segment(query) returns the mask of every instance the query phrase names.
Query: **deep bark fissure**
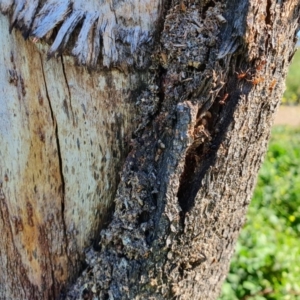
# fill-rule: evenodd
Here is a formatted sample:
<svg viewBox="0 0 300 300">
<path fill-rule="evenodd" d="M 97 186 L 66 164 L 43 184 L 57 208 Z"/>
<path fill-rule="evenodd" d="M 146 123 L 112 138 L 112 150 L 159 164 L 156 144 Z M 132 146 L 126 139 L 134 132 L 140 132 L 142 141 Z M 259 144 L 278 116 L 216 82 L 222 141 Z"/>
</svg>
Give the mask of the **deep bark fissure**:
<svg viewBox="0 0 300 300">
<path fill-rule="evenodd" d="M 267 0 L 267 4 L 266 11 L 267 15 L 266 16 L 266 20 L 265 20 L 267 25 L 272 25 L 271 18 L 271 9 L 270 11 L 272 4 L 272 0 Z"/>
<path fill-rule="evenodd" d="M 179 204 L 182 209 L 181 219 L 184 225 L 184 215 L 194 207 L 196 195 L 202 186 L 202 181 L 208 171 L 214 164 L 216 160 L 216 155 L 226 134 L 228 127 L 232 121 L 232 118 L 240 96 L 243 93 L 248 94 L 251 89 L 251 84 L 248 84 L 248 88 L 244 89 L 244 84 L 240 85 L 240 83 L 237 79 L 235 70 L 240 63 L 239 58 L 241 56 L 235 53 L 235 55 L 228 54 L 226 59 L 221 59 L 217 61 L 217 65 L 224 68 L 225 73 L 221 75 L 225 82 L 222 86 L 215 89 L 212 87 L 211 78 L 203 80 L 197 91 L 190 94 L 194 97 L 215 91 L 215 94 L 211 94 L 212 100 L 209 101 L 198 110 L 197 117 L 193 130 L 194 134 L 194 141 L 187 150 L 185 161 L 185 167 L 180 179 L 180 185 L 177 193 Z M 234 25 L 235 19 L 232 18 L 228 20 L 226 31 L 231 30 L 230 36 L 235 34 L 238 38 L 238 33 Z M 219 37 L 222 41 L 219 47 L 218 53 L 222 53 L 225 44 L 228 48 L 224 39 L 224 32 L 221 32 Z M 242 41 L 236 40 L 234 48 L 236 49 L 244 47 Z M 204 12 L 216 4 L 210 1 L 206 4 Z M 245 56 L 242 60 L 245 61 Z"/>
<path fill-rule="evenodd" d="M 222 96 L 220 100 L 217 96 L 208 111 L 209 115 L 204 115 L 201 119 L 205 119 L 207 123 L 207 131 L 203 133 L 205 141 L 198 146 L 196 145 L 200 142 L 196 140 L 187 150 L 185 162 L 185 168 L 181 178 L 180 186 L 177 193 L 179 202 L 183 212 L 183 216 L 192 209 L 195 203 L 196 195 L 203 185 L 202 181 L 208 171 L 214 164 L 216 160 L 216 155 L 225 137 L 228 128 L 232 121 L 233 114 L 238 103 L 241 92 L 233 75 L 226 85 L 224 85 L 218 94 Z M 227 103 L 221 104 L 220 103 L 226 94 L 228 95 L 226 102 Z M 195 129 L 200 125 L 196 122 Z M 232 94 L 229 96 L 225 91 L 227 91 Z"/>
<path fill-rule="evenodd" d="M 221 146 L 228 127 L 231 123 L 235 109 L 238 104 L 239 98 L 242 94 L 248 94 L 251 90 L 251 84 L 245 82 L 241 84 L 237 78 L 237 74 L 236 69 L 240 68 L 241 61 L 245 64 L 246 57 L 240 56 L 244 47 L 242 40 L 238 39 L 239 35 L 243 35 L 245 32 L 238 32 L 244 29 L 239 28 L 235 28 L 236 18 L 230 18 L 224 31 L 220 34 L 221 42 L 219 53 L 222 53 L 224 49 L 230 54 L 236 52 L 234 56 L 230 55 L 224 60 L 222 59 L 217 62 L 224 68 L 227 67 L 226 72 L 223 76 L 227 78 L 227 82 L 221 87 L 209 109 L 210 114 L 209 117 L 203 116 L 207 124 L 207 132 L 204 132 L 206 142 L 197 148 L 192 144 L 187 151 L 185 169 L 181 177 L 181 183 L 178 192 L 178 198 L 180 205 L 183 210 L 183 215 L 191 210 L 195 203 L 195 199 L 198 192 L 202 186 L 202 180 L 205 176 L 208 170 L 214 165 L 216 158 L 216 154 Z M 226 39 L 235 35 L 237 40 L 231 41 L 230 48 Z M 198 114 L 199 119 L 204 110 L 202 107 Z M 238 3 L 245 9 L 248 6 L 242 3 Z M 196 93 L 198 94 L 203 93 L 203 88 Z M 194 126 L 194 130 L 199 126 L 199 122 Z M 246 18 L 246 14 L 238 16 Z M 228 6 L 235 5 L 232 1 Z M 240 48 L 240 52 L 236 50 Z"/>
</svg>

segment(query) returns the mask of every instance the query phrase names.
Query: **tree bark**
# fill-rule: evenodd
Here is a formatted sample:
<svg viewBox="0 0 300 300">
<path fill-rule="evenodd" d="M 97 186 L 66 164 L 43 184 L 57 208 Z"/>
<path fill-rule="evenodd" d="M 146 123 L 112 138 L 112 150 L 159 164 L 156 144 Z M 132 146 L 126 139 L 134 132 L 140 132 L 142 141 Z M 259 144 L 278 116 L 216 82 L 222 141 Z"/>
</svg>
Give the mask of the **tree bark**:
<svg viewBox="0 0 300 300">
<path fill-rule="evenodd" d="M 299 21 L 300 1 L 239 0 L 223 1 L 147 1 L 143 5 L 137 1 L 116 1 L 110 6 L 105 1 L 101 4 L 51 1 L 32 2 L 1 0 L 0 11 L 10 15 L 10 25 L 6 16 L 0 16 L 2 58 L 0 62 L 1 157 L 0 226 L 4 241 L 0 249 L 0 295 L 2 299 L 106 299 L 216 299 L 228 270 L 230 260 L 252 193 L 257 173 L 267 146 L 274 114 L 282 97 L 285 76 L 294 51 Z M 88 266 L 79 277 L 85 259 Z M 32 36 L 33 40 L 24 41 L 24 37 Z M 9 34 L 11 27 L 20 29 Z"/>
</svg>

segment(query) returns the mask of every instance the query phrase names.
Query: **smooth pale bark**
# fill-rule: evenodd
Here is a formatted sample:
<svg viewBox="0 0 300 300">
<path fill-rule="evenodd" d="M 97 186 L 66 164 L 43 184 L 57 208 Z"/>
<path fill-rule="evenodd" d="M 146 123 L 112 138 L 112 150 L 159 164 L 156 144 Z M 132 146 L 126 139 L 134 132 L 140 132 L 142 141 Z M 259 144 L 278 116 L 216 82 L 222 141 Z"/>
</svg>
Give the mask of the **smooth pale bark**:
<svg viewBox="0 0 300 300">
<path fill-rule="evenodd" d="M 50 49 L 42 43 L 25 42 L 19 32 L 8 33 L 9 25 L 6 17 L 1 16 L 1 48 L 3 52 L 0 71 L 1 147 L 0 175 L 2 179 L 0 226 L 4 241 L 0 250 L 1 278 L 1 299 L 55 299 L 78 274 L 82 266 L 85 248 L 99 239 L 99 230 L 103 228 L 98 249 L 85 252 L 88 267 L 61 298 L 74 299 L 92 298 L 111 299 L 215 299 L 226 275 L 237 237 L 243 223 L 259 167 L 266 149 L 273 117 L 282 95 L 287 68 L 293 54 L 299 19 L 299 1 L 289 0 L 276 3 L 267 0 L 181 1 L 169 3 L 161 25 L 158 18 L 163 11 L 159 1 L 148 1 L 153 7 L 153 16 L 145 18 L 138 30 L 132 30 L 142 19 L 132 19 L 122 10 L 116 13 L 123 27 L 130 26 L 128 35 L 111 20 L 106 31 L 101 30 L 100 15 L 94 16 L 91 2 L 83 13 L 76 3 L 70 11 L 61 6 L 51 16 L 53 23 L 46 21 L 47 2 L 32 24 L 22 27 L 24 19 L 15 6 L 10 21 L 26 35 L 42 38 L 62 16 L 64 20 Z M 96 70 L 90 73 L 66 55 L 47 61 L 47 55 L 59 54 L 75 34 L 75 18 L 84 18 L 73 54 L 78 62 Z M 11 1 L 0 1 L 2 12 L 12 11 Z M 150 46 L 157 28 L 162 31 L 153 51 Z M 111 37 L 111 41 L 99 51 L 98 39 L 105 41 L 105 33 Z M 137 2 L 132 2 L 132 8 L 147 16 L 150 6 L 144 11 Z M 103 226 L 114 201 L 114 213 L 107 225 Z M 127 5 L 129 1 L 115 1 L 116 11 L 119 4 Z M 142 37 L 137 43 L 128 38 L 136 36 Z M 151 67 L 145 69 L 151 56 Z M 118 67 L 107 70 L 103 66 Z"/>
</svg>

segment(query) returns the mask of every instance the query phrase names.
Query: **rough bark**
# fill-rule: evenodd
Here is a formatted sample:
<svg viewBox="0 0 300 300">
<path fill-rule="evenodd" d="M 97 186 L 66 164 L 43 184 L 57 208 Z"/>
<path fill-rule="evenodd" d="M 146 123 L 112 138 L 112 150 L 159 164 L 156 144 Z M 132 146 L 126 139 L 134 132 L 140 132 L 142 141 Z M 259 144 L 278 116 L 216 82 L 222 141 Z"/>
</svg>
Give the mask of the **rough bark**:
<svg viewBox="0 0 300 300">
<path fill-rule="evenodd" d="M 4 55 L 0 84 L 3 94 L 0 98 L 3 117 L 1 123 L 1 176 L 4 180 L 1 189 L 1 229 L 6 243 L 1 252 L 3 299 L 44 299 L 57 297 L 64 284 L 73 280 L 80 268 L 84 249 L 96 235 L 115 195 L 114 213 L 109 223 L 101 232 L 101 238 L 97 252 L 91 247 L 86 253 L 87 269 L 61 298 L 72 299 L 206 299 L 215 299 L 226 275 L 236 239 L 243 223 L 259 167 L 266 149 L 273 117 L 282 95 L 287 67 L 293 54 L 299 19 L 300 1 L 237 0 L 233 1 L 172 1 L 162 21 L 160 38 L 152 52 L 150 68 L 143 71 L 136 69 L 145 67 L 146 63 L 138 65 L 124 56 L 118 60 L 106 54 L 114 47 L 104 45 L 96 73 L 90 74 L 81 67 L 76 67 L 68 56 L 46 62 L 46 46 L 23 41 L 18 32 L 8 36 L 8 21 L 2 17 L 0 26 L 5 36 L 0 40 Z M 55 19 L 63 22 L 48 53 L 61 52 L 76 26 L 75 21 L 82 12 L 68 2 L 72 10 L 54 10 Z M 77 48 L 85 49 L 80 35 L 95 29 L 95 39 L 88 40 L 87 46 L 91 47 L 103 32 L 96 26 L 92 26 L 100 17 L 86 17 L 81 26 Z M 56 25 L 52 21 L 45 30 L 43 21 L 48 14 L 39 13 L 25 33 L 40 38 Z M 24 2 L 16 0 L 10 24 L 22 30 L 22 19 L 16 9 Z M 73 49 L 77 62 L 93 67 L 95 60 L 86 59 L 97 54 L 86 49 L 83 60 Z M 163 11 L 159 2 L 154 2 L 157 25 L 151 28 L 149 36 L 154 36 L 155 29 L 160 28 L 160 15 Z M 117 175 L 127 148 L 124 143 L 132 140 L 121 175 L 116 195 Z M 1 11 L 12 11 L 11 1 L 0 1 Z M 121 39 L 121 47 L 130 47 L 135 54 L 137 47 Z M 142 57 L 144 63 L 151 57 L 143 51 L 133 56 Z M 119 67 L 100 71 L 102 65 Z M 42 13 L 50 2 L 40 5 Z M 36 33 L 43 29 L 42 35 Z"/>
</svg>

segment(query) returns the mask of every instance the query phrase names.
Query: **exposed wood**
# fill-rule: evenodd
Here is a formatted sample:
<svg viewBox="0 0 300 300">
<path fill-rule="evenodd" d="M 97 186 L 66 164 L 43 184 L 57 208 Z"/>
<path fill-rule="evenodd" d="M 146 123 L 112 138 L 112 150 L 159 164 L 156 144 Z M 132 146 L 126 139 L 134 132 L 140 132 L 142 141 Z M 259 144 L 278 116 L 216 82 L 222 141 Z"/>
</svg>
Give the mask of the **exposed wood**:
<svg viewBox="0 0 300 300">
<path fill-rule="evenodd" d="M 47 60 L 47 46 L 24 41 L 22 36 L 18 33 L 9 34 L 7 18 L 0 16 L 0 25 L 1 31 L 0 46 L 3 52 L 0 63 L 0 111 L 1 139 L 0 156 L 1 204 L 0 229 L 2 233 L 2 243 L 5 247 L 0 247 L 1 282 L 0 299 L 55 299 L 64 283 L 75 277 L 81 267 L 85 248 L 96 242 L 100 226 L 106 219 L 114 198 L 119 178 L 119 172 L 128 149 L 131 133 L 135 127 L 133 117 L 135 109 L 131 97 L 147 75 L 139 74 L 125 74 L 115 70 L 103 73 L 91 74 L 82 68 L 75 67 L 71 58 L 62 58 Z"/>
</svg>

